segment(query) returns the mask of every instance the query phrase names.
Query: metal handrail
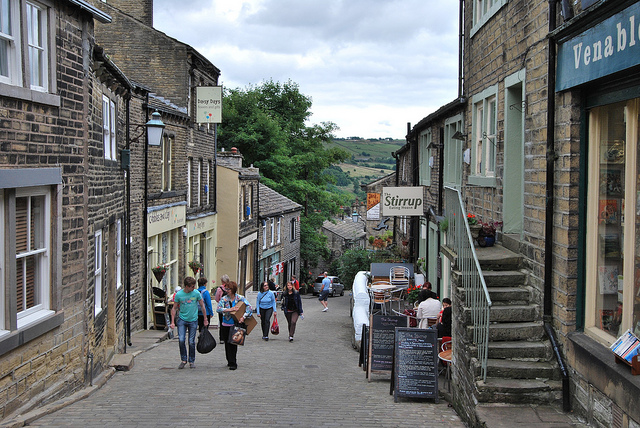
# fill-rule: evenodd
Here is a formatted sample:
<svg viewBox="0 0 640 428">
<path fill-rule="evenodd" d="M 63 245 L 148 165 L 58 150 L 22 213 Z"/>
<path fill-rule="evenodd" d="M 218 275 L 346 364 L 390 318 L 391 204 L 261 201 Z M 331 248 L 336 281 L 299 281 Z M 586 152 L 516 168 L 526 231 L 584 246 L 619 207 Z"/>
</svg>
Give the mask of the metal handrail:
<svg viewBox="0 0 640 428">
<path fill-rule="evenodd" d="M 471 320 L 473 327 L 473 343 L 477 346 L 478 352 L 477 358 L 481 366 L 481 376 L 486 382 L 487 369 L 490 310 L 492 304 L 473 243 L 469 226 L 467 222 L 467 215 L 460 192 L 456 189 L 444 185 L 445 195 L 445 216 L 448 220 L 449 225 L 446 234 L 446 245 L 454 251 L 457 256 L 457 265 L 461 275 L 462 286 L 465 290 L 466 302 L 471 310 Z"/>
</svg>

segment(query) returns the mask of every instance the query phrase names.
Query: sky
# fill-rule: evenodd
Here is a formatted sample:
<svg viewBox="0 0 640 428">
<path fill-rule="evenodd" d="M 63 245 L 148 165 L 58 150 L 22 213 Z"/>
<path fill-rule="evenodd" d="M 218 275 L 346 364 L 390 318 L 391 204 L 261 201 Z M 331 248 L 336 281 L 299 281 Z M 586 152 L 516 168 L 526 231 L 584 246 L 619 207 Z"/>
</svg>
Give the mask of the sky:
<svg viewBox="0 0 640 428">
<path fill-rule="evenodd" d="M 172 37 L 193 47 L 221 70 L 220 83 L 227 88 L 244 88 L 270 80 L 283 83 L 289 80 L 299 85 L 300 92 L 312 99 L 310 125 L 331 121 L 340 128 L 334 133 L 338 137 L 386 138 L 405 139 L 408 121 L 413 126 L 423 118 L 457 97 L 458 49 L 458 0 L 154 0 L 154 27 Z"/>
</svg>

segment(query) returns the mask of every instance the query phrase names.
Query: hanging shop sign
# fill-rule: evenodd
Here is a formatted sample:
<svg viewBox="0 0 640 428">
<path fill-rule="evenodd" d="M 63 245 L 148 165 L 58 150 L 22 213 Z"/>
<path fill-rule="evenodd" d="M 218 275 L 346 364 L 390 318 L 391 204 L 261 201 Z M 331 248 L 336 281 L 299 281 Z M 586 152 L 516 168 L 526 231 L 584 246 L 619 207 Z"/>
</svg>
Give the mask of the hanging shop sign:
<svg viewBox="0 0 640 428">
<path fill-rule="evenodd" d="M 367 209 L 366 214 L 367 220 L 380 220 L 380 193 L 367 193 Z"/>
<path fill-rule="evenodd" d="M 556 91 L 561 91 L 628 68 L 640 64 L 640 3 L 637 2 L 627 8 L 559 45 L 557 59 Z"/>
<path fill-rule="evenodd" d="M 199 123 L 222 123 L 222 86 L 202 86 L 196 88 L 197 107 L 196 116 L 196 121 Z"/>
<path fill-rule="evenodd" d="M 424 209 L 423 198 L 424 196 L 423 187 L 383 187 L 381 198 L 382 216 L 420 216 L 424 215 Z"/>
</svg>

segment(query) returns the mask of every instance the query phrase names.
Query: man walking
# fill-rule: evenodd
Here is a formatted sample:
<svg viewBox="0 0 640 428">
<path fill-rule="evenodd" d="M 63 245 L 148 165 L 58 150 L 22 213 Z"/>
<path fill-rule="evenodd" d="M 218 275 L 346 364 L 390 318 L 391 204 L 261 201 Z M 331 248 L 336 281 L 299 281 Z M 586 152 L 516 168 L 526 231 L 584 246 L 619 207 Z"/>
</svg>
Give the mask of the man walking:
<svg viewBox="0 0 640 428">
<path fill-rule="evenodd" d="M 200 306 L 202 313 L 205 314 L 206 310 L 201 293 L 195 289 L 196 281 L 194 277 L 186 277 L 184 280 L 184 285 L 183 289 L 177 292 L 174 299 L 174 304 L 171 313 L 171 329 L 175 328 L 176 322 L 176 313 L 178 313 L 177 326 L 178 324 L 179 346 L 181 362 L 178 368 L 183 369 L 188 361 L 190 368 L 195 368 L 195 356 L 196 346 L 195 341 L 198 324 L 198 306 Z M 188 355 L 185 341 L 188 330 L 189 349 Z M 206 316 L 203 320 L 204 327 L 208 327 L 209 322 Z"/>
<path fill-rule="evenodd" d="M 327 272 L 324 272 L 324 278 L 322 281 L 322 288 L 319 294 L 319 300 L 324 307 L 323 312 L 328 311 L 328 298 L 332 281 L 328 276 Z"/>
</svg>

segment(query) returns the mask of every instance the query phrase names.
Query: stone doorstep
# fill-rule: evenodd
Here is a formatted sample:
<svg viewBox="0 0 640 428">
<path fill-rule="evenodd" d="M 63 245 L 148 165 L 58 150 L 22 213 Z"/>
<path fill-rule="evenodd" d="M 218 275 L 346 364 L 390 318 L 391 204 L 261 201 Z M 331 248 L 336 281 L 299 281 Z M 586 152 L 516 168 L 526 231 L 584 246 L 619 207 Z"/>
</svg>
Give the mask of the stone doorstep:
<svg viewBox="0 0 640 428">
<path fill-rule="evenodd" d="M 129 371 L 134 365 L 134 354 L 116 354 L 111 360 L 109 366 L 114 368 L 118 371 Z"/>
</svg>

